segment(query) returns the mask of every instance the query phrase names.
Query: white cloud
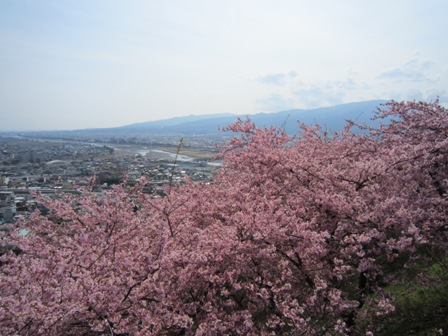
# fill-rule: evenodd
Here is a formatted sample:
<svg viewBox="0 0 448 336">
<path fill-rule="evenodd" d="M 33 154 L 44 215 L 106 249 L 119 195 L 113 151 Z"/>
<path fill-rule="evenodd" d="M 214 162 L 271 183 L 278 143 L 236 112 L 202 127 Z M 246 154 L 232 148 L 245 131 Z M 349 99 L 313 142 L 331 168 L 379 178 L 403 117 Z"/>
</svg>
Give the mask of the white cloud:
<svg viewBox="0 0 448 336">
<path fill-rule="evenodd" d="M 433 101 L 438 98 L 441 105 L 448 106 L 448 91 L 443 89 L 437 89 L 431 88 L 429 89 L 417 89 L 397 90 L 390 92 L 383 92 L 384 97 L 389 99 L 411 101 L 415 100 L 418 101 Z"/>
<path fill-rule="evenodd" d="M 299 104 L 307 108 L 315 108 L 323 106 L 327 106 L 340 104 L 344 102 L 345 91 L 339 87 L 336 83 L 328 82 L 321 84 L 307 84 L 301 83 L 294 88 L 293 92 Z"/>
<path fill-rule="evenodd" d="M 259 77 L 265 79 L 260 83 L 277 83 L 281 78 L 282 84 L 276 90 L 276 92 L 269 92 L 266 98 L 258 99 L 257 104 L 268 110 L 278 110 L 288 108 L 313 108 L 334 105 L 344 103 L 347 93 L 364 86 L 362 83 L 358 83 L 355 79 L 348 77 L 343 80 L 312 82 L 307 82 L 297 78 L 297 71 L 290 71 L 288 74 L 284 73 L 279 73 L 274 76 L 269 76 Z"/>
<path fill-rule="evenodd" d="M 295 107 L 295 103 L 294 99 L 289 98 L 277 93 L 271 93 L 268 97 L 256 100 L 257 104 L 263 112 L 276 112 L 284 110 L 292 109 Z"/>
<path fill-rule="evenodd" d="M 261 83 L 281 86 L 285 84 L 286 77 L 288 77 L 285 74 L 281 73 L 277 73 L 275 74 L 270 74 L 259 77 L 258 81 Z"/>
<path fill-rule="evenodd" d="M 391 80 L 400 83 L 405 81 L 422 82 L 434 83 L 438 80 L 431 72 L 433 65 L 433 61 L 425 60 L 413 59 L 400 66 L 387 69 L 380 72 L 377 76 L 378 79 L 387 80 Z"/>
</svg>

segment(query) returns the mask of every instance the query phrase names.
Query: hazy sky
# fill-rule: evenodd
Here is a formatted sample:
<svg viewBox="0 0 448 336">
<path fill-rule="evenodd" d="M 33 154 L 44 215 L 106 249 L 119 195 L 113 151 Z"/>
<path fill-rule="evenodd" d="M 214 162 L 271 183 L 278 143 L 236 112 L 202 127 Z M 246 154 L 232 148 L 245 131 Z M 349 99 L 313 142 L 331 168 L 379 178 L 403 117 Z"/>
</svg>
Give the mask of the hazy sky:
<svg viewBox="0 0 448 336">
<path fill-rule="evenodd" d="M 448 1 L 444 0 L 231 0 L 120 0 L 0 0 L 0 130 L 23 129 L 75 129 L 93 127 L 109 127 L 190 114 L 273 112 L 293 108 L 311 108 L 372 99 L 407 99 L 428 100 L 438 96 L 444 105 L 448 103 Z"/>
</svg>

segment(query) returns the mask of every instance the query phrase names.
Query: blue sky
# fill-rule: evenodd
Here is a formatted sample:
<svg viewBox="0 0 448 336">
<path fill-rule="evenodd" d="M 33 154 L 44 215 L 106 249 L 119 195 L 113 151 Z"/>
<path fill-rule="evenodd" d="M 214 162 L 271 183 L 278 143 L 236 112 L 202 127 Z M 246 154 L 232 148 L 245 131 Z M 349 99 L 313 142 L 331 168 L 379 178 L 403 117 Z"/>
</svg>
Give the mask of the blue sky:
<svg viewBox="0 0 448 336">
<path fill-rule="evenodd" d="M 51 0 L 0 0 L 0 130 L 27 129 L 72 129 L 116 126 L 183 115 L 222 113 L 250 114 L 260 112 L 273 112 L 294 108 L 312 108 L 372 99 L 430 100 L 438 96 L 444 105 L 448 105 L 448 43 L 446 39 L 448 0 L 271 0 L 178 0 Z"/>
</svg>

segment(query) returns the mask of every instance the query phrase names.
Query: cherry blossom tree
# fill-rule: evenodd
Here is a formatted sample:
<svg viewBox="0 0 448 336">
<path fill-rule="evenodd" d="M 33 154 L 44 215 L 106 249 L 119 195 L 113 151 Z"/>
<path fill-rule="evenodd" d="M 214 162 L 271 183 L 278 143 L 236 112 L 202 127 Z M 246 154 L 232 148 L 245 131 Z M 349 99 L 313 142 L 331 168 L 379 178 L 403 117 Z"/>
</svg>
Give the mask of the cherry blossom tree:
<svg viewBox="0 0 448 336">
<path fill-rule="evenodd" d="M 448 112 L 436 102 L 392 102 L 378 111 L 377 118 L 387 118 L 388 122 L 376 129 L 348 122 L 343 132 L 331 134 L 317 126 L 302 126 L 296 139 L 276 128 L 260 129 L 248 120 L 241 120 L 225 129 L 236 134 L 222 149 L 223 166 L 211 184 L 186 181 L 184 186 L 167 188 L 166 197 L 154 199 L 141 192 L 140 186 L 129 188 L 124 184 L 101 196 L 85 191 L 82 196 L 66 195 L 55 200 L 39 197 L 39 201 L 52 211 L 45 216 L 37 212 L 21 225 L 29 230 L 29 235 L 4 233 L 3 243 L 18 246 L 23 253 L 2 255 L 0 299 L 0 328 L 2 334 L 57 335 L 215 335 L 219 334 L 240 335 L 280 334 L 303 335 L 355 335 L 381 332 L 381 325 L 394 311 L 394 293 L 389 288 L 410 279 L 448 288 L 447 278 L 428 277 L 422 264 L 439 265 L 447 275 L 448 213 Z"/>
</svg>

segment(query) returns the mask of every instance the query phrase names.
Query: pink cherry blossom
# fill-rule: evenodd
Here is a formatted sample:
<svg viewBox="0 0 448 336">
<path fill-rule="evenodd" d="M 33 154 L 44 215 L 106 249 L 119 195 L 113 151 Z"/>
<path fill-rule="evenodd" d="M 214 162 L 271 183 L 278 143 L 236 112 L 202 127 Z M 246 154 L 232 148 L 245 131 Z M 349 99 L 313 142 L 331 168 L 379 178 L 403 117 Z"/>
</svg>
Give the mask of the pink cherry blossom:
<svg viewBox="0 0 448 336">
<path fill-rule="evenodd" d="M 447 203 L 448 175 L 448 112 L 436 102 L 391 102 L 378 111 L 378 118 L 388 118 L 389 122 L 375 129 L 359 125 L 363 132 L 353 132 L 359 127 L 350 121 L 342 132 L 331 134 L 316 126 L 303 126 L 295 139 L 277 128 L 257 128 L 250 120 L 240 120 L 224 129 L 235 133 L 235 137 L 222 146 L 223 166 L 211 184 L 186 181 L 185 185 L 167 190 L 167 197 L 155 199 L 141 192 L 141 185 L 131 188 L 124 184 L 100 197 L 86 190 L 82 196 L 62 195 L 53 200 L 37 195 L 38 201 L 52 211 L 45 216 L 37 212 L 19 225 L 31 232 L 27 235 L 2 233 L 2 245 L 13 244 L 23 250 L 21 254 L 7 253 L 1 257 L 0 278 L 0 334 L 5 335 L 80 335 L 95 331 L 110 335 L 267 335 L 283 334 L 318 335 L 373 335 L 376 326 L 361 324 L 363 319 L 385 316 L 394 311 L 394 298 L 388 295 L 387 286 L 398 280 L 389 273 L 389 265 L 400 261 L 409 270 L 419 260 L 444 258 L 448 250 Z"/>
</svg>

